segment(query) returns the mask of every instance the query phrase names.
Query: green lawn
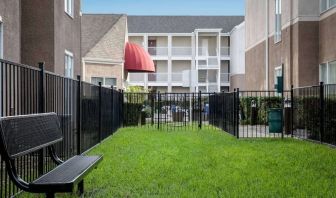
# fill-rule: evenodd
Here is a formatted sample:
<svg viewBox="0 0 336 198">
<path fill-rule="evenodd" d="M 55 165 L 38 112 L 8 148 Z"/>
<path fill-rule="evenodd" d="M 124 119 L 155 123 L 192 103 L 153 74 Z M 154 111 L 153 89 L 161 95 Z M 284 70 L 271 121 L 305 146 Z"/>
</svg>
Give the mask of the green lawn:
<svg viewBox="0 0 336 198">
<path fill-rule="evenodd" d="M 336 197 L 336 150 L 328 147 L 307 142 L 290 139 L 283 140 L 279 139 L 260 139 L 238 140 L 222 132 L 213 130 L 191 131 L 192 132 L 181 131 L 169 132 L 135 128 L 124 128 L 95 149 L 89 154 L 104 154 L 104 159 L 98 169 L 93 171 L 85 180 L 85 197 L 229 197 Z"/>
</svg>

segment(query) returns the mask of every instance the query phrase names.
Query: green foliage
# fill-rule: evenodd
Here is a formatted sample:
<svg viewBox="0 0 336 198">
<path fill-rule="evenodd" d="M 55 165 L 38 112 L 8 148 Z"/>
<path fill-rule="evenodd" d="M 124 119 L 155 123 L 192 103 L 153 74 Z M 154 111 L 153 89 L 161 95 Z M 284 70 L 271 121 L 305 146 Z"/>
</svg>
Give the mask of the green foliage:
<svg viewBox="0 0 336 198">
<path fill-rule="evenodd" d="M 126 90 L 127 93 L 146 93 L 149 91 L 144 88 L 145 87 L 140 86 L 128 86 Z"/>
<path fill-rule="evenodd" d="M 240 104 L 241 124 L 245 124 L 246 125 L 251 124 L 252 116 L 251 118 L 252 112 L 251 113 L 252 108 L 251 105 L 252 101 L 255 101 L 257 106 L 258 115 L 257 116 L 257 123 L 254 124 L 258 124 L 263 125 L 267 124 L 267 113 L 270 108 L 281 108 L 282 106 L 281 97 L 241 97 L 240 100 Z"/>
<path fill-rule="evenodd" d="M 141 113 L 143 108 L 143 104 L 135 103 L 126 103 L 128 104 L 124 104 L 124 123 L 122 123 L 126 126 L 137 126 L 139 123 L 141 119 L 142 113 Z"/>
<path fill-rule="evenodd" d="M 104 155 L 104 159 L 97 169 L 92 171 L 85 179 L 85 197 L 103 198 L 108 197 L 336 197 L 336 181 L 335 172 L 336 150 L 325 146 L 292 139 L 260 139 L 238 140 L 222 132 L 211 130 L 177 130 L 173 132 L 159 131 L 149 128 L 123 128 L 89 153 L 91 155 Z M 36 195 L 25 193 L 19 197 L 36 197 Z M 75 194 L 65 194 L 70 197 L 79 197 Z"/>
</svg>

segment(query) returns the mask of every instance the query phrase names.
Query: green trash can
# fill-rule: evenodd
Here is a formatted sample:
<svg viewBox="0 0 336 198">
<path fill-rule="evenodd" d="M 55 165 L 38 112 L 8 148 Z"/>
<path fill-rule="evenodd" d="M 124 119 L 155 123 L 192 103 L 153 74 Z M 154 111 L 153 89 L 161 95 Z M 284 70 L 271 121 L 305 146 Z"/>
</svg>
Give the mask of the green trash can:
<svg viewBox="0 0 336 198">
<path fill-rule="evenodd" d="M 269 132 L 272 133 L 282 133 L 282 122 L 283 110 L 280 108 L 273 108 L 268 110 L 268 118 Z"/>
</svg>

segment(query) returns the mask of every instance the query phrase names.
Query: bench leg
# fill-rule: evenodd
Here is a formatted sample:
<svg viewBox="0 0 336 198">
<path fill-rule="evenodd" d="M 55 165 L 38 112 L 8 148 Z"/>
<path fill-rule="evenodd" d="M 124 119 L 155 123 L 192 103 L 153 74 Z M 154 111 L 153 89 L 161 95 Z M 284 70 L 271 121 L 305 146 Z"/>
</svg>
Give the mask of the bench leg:
<svg viewBox="0 0 336 198">
<path fill-rule="evenodd" d="M 55 193 L 46 193 L 46 198 L 55 198 Z"/>
<path fill-rule="evenodd" d="M 78 183 L 78 190 L 80 195 L 82 195 L 84 192 L 84 180 L 82 180 L 82 181 Z"/>
</svg>

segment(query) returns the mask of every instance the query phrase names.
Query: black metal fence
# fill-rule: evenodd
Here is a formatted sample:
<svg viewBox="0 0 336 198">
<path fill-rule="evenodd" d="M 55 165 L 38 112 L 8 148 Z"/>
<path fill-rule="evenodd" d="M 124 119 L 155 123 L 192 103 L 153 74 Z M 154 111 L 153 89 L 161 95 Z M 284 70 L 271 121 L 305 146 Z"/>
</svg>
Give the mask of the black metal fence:
<svg viewBox="0 0 336 198">
<path fill-rule="evenodd" d="M 156 93 L 124 93 L 124 111 L 123 115 L 124 119 L 123 124 L 125 126 L 150 127 L 154 127 L 161 130 L 175 130 L 183 128 L 183 129 L 190 130 L 201 128 L 217 128 L 209 123 L 213 120 L 215 113 L 210 107 L 210 99 L 216 93 L 162 93 L 158 92 Z"/>
<path fill-rule="evenodd" d="M 297 88 L 279 93 L 275 91 L 241 91 L 238 89 L 231 93 L 217 93 L 211 96 L 210 101 L 210 112 L 213 111 L 215 115 L 209 123 L 239 138 L 244 138 L 293 137 L 310 140 L 333 145 L 336 145 L 336 85 L 325 85 L 322 83 L 317 86 L 313 86 Z M 272 109 L 280 109 L 281 113 L 281 130 L 277 132 L 270 131 L 269 114 Z"/>
<path fill-rule="evenodd" d="M 238 92 L 234 91 L 236 92 L 225 93 L 225 92 L 215 94 L 210 97 L 210 103 L 209 109 L 210 107 L 210 112 L 213 112 L 213 115 L 210 120 L 210 124 L 215 126 L 229 133 L 234 136 L 238 136 L 238 130 L 239 114 L 238 107 L 239 103 L 237 102 L 239 97 L 239 96 Z"/>
<path fill-rule="evenodd" d="M 60 157 L 65 160 L 77 154 L 81 154 L 94 146 L 110 135 L 122 126 L 122 118 L 118 115 L 122 114 L 122 92 L 107 88 L 90 84 L 61 76 L 45 71 L 43 64 L 39 64 L 39 68 L 15 63 L 0 59 L 0 117 L 31 114 L 47 112 L 56 112 L 59 117 L 64 140 L 55 147 Z M 55 166 L 45 149 L 38 152 L 20 157 L 15 162 L 18 168 L 17 173 L 26 181 L 32 181 L 41 175 L 49 171 L 55 167 Z M 0 197 L 10 197 L 16 194 L 20 191 L 9 179 L 6 170 L 5 164 L 0 155 Z"/>
<path fill-rule="evenodd" d="M 333 145 L 336 145 L 336 102 L 336 85 L 324 85 L 322 82 L 319 86 L 307 87 L 293 89 L 293 104 L 294 102 L 293 111 L 293 135 L 298 138 L 307 139 Z"/>
</svg>

